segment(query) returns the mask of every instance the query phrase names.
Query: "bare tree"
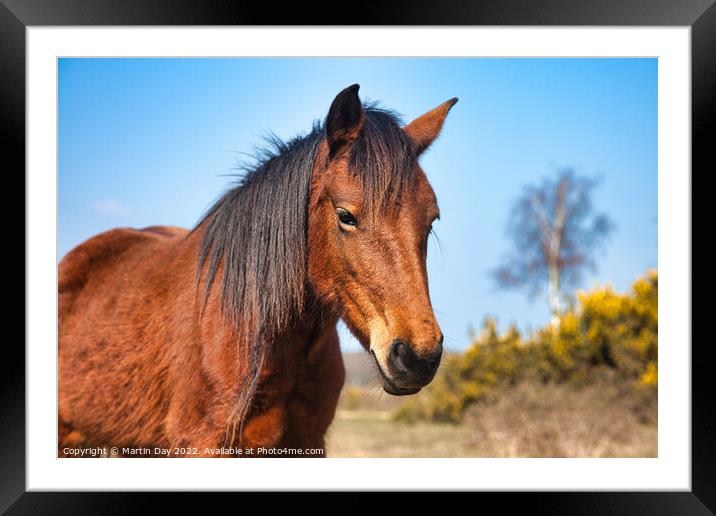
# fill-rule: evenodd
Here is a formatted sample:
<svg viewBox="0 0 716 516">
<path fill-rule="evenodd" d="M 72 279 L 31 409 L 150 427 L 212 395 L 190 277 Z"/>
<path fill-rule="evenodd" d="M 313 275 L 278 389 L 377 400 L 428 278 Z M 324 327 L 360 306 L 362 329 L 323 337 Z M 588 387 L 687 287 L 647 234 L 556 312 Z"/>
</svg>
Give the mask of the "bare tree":
<svg viewBox="0 0 716 516">
<path fill-rule="evenodd" d="M 595 269 L 594 252 L 615 227 L 606 215 L 593 213 L 591 194 L 597 183 L 596 179 L 577 176 L 571 168 L 558 173 L 556 179 L 544 179 L 540 185 L 528 185 L 513 207 L 508 221 L 507 232 L 514 244 L 514 252 L 506 259 L 505 264 L 493 272 L 499 285 L 505 288 L 527 288 L 531 298 L 543 291 L 546 282 L 549 305 L 553 323 L 558 322 L 563 309 L 564 294 L 562 288 L 579 284 L 583 269 Z"/>
</svg>

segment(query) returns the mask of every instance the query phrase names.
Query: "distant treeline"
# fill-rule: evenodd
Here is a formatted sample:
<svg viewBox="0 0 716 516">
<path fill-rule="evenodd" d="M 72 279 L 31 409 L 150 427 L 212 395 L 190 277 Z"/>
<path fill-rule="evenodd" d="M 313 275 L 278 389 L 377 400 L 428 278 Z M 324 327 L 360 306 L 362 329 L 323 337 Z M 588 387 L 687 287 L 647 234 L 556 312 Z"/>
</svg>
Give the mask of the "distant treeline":
<svg viewBox="0 0 716 516">
<path fill-rule="evenodd" d="M 449 356 L 433 382 L 419 395 L 400 407 L 395 414 L 396 419 L 407 421 L 424 419 L 459 422 L 469 406 L 486 399 L 498 390 L 525 383 L 556 383 L 582 386 L 608 378 L 623 388 L 655 396 L 657 383 L 658 327 L 658 273 L 649 270 L 644 277 L 637 279 L 628 294 L 615 293 L 611 287 L 598 288 L 590 292 L 577 293 L 577 304 L 559 317 L 559 321 L 525 337 L 513 326 L 504 334 L 498 334 L 496 320 L 487 318 L 483 328 L 463 354 Z"/>
</svg>

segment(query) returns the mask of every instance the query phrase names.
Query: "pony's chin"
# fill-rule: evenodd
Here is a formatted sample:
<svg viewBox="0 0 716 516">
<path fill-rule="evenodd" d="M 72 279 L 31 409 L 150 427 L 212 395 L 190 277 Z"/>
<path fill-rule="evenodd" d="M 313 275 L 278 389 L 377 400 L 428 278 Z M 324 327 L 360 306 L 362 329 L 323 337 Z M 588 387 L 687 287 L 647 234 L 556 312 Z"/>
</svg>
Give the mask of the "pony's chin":
<svg viewBox="0 0 716 516">
<path fill-rule="evenodd" d="M 401 389 L 384 382 L 383 384 L 383 388 L 386 393 L 396 396 L 402 396 L 415 394 L 421 390 L 421 388 Z"/>
</svg>

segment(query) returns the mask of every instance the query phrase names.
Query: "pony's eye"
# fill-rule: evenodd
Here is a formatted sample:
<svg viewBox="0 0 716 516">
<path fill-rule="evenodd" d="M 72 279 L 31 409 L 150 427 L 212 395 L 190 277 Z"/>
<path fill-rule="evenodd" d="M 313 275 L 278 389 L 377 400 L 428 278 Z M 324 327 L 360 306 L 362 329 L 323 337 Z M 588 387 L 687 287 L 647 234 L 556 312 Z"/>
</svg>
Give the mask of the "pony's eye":
<svg viewBox="0 0 716 516">
<path fill-rule="evenodd" d="M 345 225 L 354 227 L 357 226 L 357 221 L 355 217 L 351 213 L 344 209 L 338 208 L 336 211 L 340 223 Z"/>
</svg>

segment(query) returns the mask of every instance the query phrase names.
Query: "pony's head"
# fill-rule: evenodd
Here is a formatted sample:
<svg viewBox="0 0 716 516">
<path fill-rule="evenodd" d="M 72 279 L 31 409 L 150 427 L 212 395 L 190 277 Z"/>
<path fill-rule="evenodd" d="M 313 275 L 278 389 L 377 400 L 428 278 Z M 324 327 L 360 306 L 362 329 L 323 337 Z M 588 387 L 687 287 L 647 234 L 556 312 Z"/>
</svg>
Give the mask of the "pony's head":
<svg viewBox="0 0 716 516">
<path fill-rule="evenodd" d="M 433 379 L 441 359 L 443 336 L 433 312 L 429 296 L 426 263 L 428 238 L 432 224 L 440 215 L 436 197 L 417 159 L 440 133 L 445 117 L 457 99 L 451 99 L 402 128 L 396 116 L 387 111 L 362 104 L 358 96 L 358 84 L 341 91 L 332 103 L 324 125 L 324 137 L 318 147 L 311 181 L 308 214 L 307 279 L 318 299 L 337 310 L 348 327 L 374 358 L 386 392 L 396 395 L 414 394 Z"/>
</svg>

